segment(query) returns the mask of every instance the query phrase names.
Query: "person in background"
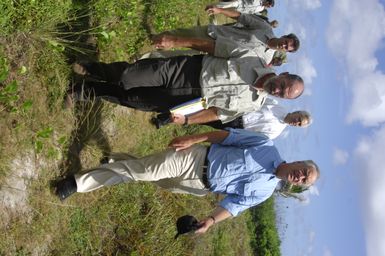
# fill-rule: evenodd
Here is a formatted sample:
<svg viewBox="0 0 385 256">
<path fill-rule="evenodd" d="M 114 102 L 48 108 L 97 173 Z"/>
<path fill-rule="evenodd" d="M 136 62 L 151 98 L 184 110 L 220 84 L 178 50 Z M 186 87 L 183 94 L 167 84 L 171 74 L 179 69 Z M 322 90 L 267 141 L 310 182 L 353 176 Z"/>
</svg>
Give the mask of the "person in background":
<svg viewBox="0 0 385 256">
<path fill-rule="evenodd" d="M 270 24 L 263 19 L 255 15 L 245 14 L 235 11 L 213 7 L 207 10 L 211 14 L 223 14 L 236 20 L 236 24 L 231 26 L 219 25 L 199 26 L 186 29 L 180 29 L 172 31 L 167 31 L 152 37 L 153 43 L 156 49 L 161 49 L 165 50 L 173 48 L 190 48 L 196 50 L 196 53 L 203 52 L 211 54 L 207 48 L 201 47 L 210 43 L 215 46 L 215 56 L 219 56 L 222 51 L 226 52 L 231 51 L 235 52 L 244 51 L 249 51 L 263 60 L 267 65 L 271 63 L 273 58 L 277 51 L 282 52 L 296 52 L 300 46 L 300 42 L 297 36 L 292 33 L 280 37 L 276 37 Z M 224 40 L 232 43 L 225 45 L 226 49 L 221 48 L 223 44 L 219 42 Z"/>
<path fill-rule="evenodd" d="M 210 7 L 215 6 L 215 7 L 227 9 L 230 8 L 242 13 L 252 14 L 259 13 L 266 9 L 266 8 L 270 8 L 274 7 L 275 1 L 273 0 L 234 0 L 232 1 L 222 1 L 217 3 L 213 5 L 207 6 Z"/>
<path fill-rule="evenodd" d="M 243 129 L 263 134 L 270 139 L 275 139 L 280 135 L 287 126 L 298 127 L 308 127 L 312 122 L 311 114 L 306 111 L 300 111 L 288 112 L 283 106 L 279 105 L 277 101 L 273 99 L 267 98 L 264 104 L 260 110 L 248 113 L 245 114 L 227 123 L 223 123 L 220 121 L 205 123 L 203 124 L 218 129 L 232 128 Z M 169 120 L 174 123 L 181 124 L 185 123 L 186 116 L 179 115 L 172 115 Z"/>
</svg>

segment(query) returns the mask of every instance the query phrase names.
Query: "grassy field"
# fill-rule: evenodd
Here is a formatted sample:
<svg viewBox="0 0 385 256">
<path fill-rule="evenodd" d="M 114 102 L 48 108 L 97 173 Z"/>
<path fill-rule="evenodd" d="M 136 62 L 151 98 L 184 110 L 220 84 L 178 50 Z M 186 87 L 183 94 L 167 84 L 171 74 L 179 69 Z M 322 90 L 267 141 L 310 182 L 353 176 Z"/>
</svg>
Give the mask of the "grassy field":
<svg viewBox="0 0 385 256">
<path fill-rule="evenodd" d="M 95 166 L 103 155 L 109 152 L 127 152 L 140 156 L 162 150 L 173 136 L 199 132 L 208 128 L 193 126 L 186 128 L 171 126 L 157 130 L 147 122 L 153 114 L 135 111 L 104 102 L 77 105 L 71 109 L 63 109 L 63 99 L 72 79 L 70 64 L 76 60 L 94 59 L 107 62 L 122 60 L 132 61 L 145 52 L 151 50 L 148 39 L 150 34 L 170 29 L 208 23 L 208 19 L 202 9 L 210 0 L 131 0 L 127 1 L 87 0 L 23 0 L 19 1 L 5 0 L 0 3 L 0 124 L 1 131 L 0 142 L 0 204 L 0 255 L 253 255 L 247 224 L 252 218 L 249 212 L 215 227 L 203 236 L 189 236 L 174 240 L 176 218 L 185 214 L 192 214 L 199 218 L 206 216 L 215 206 L 219 199 L 212 195 L 204 198 L 172 194 L 149 184 L 142 183 L 121 185 L 82 195 L 76 195 L 62 203 L 50 191 L 50 183 L 62 176 Z"/>
</svg>

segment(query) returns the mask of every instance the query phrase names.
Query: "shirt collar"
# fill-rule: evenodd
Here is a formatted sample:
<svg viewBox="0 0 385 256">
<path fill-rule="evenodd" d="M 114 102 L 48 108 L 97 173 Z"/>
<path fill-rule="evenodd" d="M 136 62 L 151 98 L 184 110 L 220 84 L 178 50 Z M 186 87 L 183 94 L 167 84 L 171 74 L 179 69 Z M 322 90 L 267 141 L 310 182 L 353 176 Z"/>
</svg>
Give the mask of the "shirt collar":
<svg viewBox="0 0 385 256">
<path fill-rule="evenodd" d="M 276 175 L 276 171 L 279 165 L 283 163 L 286 163 L 286 161 L 280 160 L 276 160 L 273 162 L 273 166 L 274 168 L 273 173 L 276 178 L 280 179 L 282 179 L 277 176 Z"/>
<path fill-rule="evenodd" d="M 256 79 L 255 79 L 252 87 L 254 87 L 257 83 L 258 79 L 268 74 L 275 74 L 274 69 L 266 67 L 262 67 L 264 68 L 254 68 L 255 76 L 256 74 Z M 261 58 L 258 58 L 262 65 L 264 66 L 265 63 L 263 62 Z"/>
</svg>

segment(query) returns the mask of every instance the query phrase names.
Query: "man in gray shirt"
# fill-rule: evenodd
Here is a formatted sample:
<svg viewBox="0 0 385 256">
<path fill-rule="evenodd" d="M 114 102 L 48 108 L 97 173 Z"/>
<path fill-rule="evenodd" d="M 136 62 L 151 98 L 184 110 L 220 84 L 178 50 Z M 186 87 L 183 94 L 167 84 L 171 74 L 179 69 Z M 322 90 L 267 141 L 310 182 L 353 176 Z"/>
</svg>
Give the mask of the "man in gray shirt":
<svg viewBox="0 0 385 256">
<path fill-rule="evenodd" d="M 211 14 L 217 14 L 221 13 L 238 21 L 234 26 L 220 25 L 199 26 L 186 29 L 179 29 L 172 31 L 168 31 L 153 37 L 156 48 L 161 49 L 167 49 L 181 47 L 189 47 L 199 51 L 204 51 L 210 53 L 205 49 L 200 47 L 205 41 L 218 42 L 224 39 L 233 43 L 215 45 L 215 56 L 224 57 L 220 55 L 223 51 L 226 55 L 230 51 L 239 51 L 242 49 L 247 49 L 257 56 L 265 61 L 266 65 L 270 64 L 276 51 L 287 52 L 293 52 L 297 51 L 300 45 L 299 39 L 294 34 L 290 34 L 277 38 L 274 34 L 270 24 L 256 15 L 246 14 L 231 10 L 214 7 L 210 7 L 206 10 Z M 194 38 L 196 43 L 191 46 L 184 45 L 185 41 L 180 37 L 187 38 Z M 202 41 L 198 42 L 200 38 Z"/>
</svg>

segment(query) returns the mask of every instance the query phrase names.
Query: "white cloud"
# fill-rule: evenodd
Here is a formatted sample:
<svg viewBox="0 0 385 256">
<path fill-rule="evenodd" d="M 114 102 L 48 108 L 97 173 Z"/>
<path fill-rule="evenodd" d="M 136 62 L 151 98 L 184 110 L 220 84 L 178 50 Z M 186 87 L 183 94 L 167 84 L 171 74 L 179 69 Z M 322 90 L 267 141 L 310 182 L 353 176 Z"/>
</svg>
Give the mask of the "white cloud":
<svg viewBox="0 0 385 256">
<path fill-rule="evenodd" d="M 333 5 L 326 37 L 329 48 L 341 63 L 345 72 L 340 76 L 347 78 L 345 88 L 352 91 L 352 102 L 347 118 L 348 122 L 358 121 L 365 126 L 375 126 L 380 128 L 372 135 L 360 140 L 355 150 L 354 157 L 355 164 L 353 165 L 360 178 L 360 192 L 366 240 L 367 256 L 385 255 L 385 230 L 381 227 L 385 227 L 385 169 L 382 165 L 383 159 L 383 147 L 385 143 L 385 72 L 379 68 L 377 54 L 379 50 L 383 50 L 383 43 L 385 36 L 385 14 L 384 7 L 379 0 L 370 0 L 363 2 L 359 0 L 335 0 Z"/>
<path fill-rule="evenodd" d="M 333 158 L 333 163 L 336 165 L 344 165 L 347 161 L 349 156 L 348 152 L 345 151 L 341 149 L 337 148 L 334 149 Z"/>
<path fill-rule="evenodd" d="M 308 234 L 308 238 L 307 247 L 304 253 L 302 254 L 305 256 L 309 255 L 313 255 L 314 246 L 316 234 L 314 231 L 310 231 Z"/>
<path fill-rule="evenodd" d="M 319 0 L 290 0 L 288 4 L 287 2 L 288 5 L 292 5 L 296 8 L 298 8 L 308 10 L 313 10 L 318 8 L 321 7 L 321 1 Z"/>
<path fill-rule="evenodd" d="M 360 0 L 339 0 L 334 2 L 330 16 L 330 20 L 326 36 L 327 42 L 330 49 L 337 58 L 346 68 L 347 81 L 346 88 L 351 89 L 353 97 L 351 109 L 347 117 L 348 122 L 359 121 L 366 126 L 374 126 L 385 121 L 385 79 L 385 75 L 382 71 L 378 69 L 378 61 L 375 54 L 382 46 L 382 41 L 385 36 L 385 13 L 384 8 L 378 0 L 369 0 L 364 3 Z"/>
<path fill-rule="evenodd" d="M 333 255 L 329 248 L 325 247 L 323 252 L 323 256 L 332 256 Z"/>
<path fill-rule="evenodd" d="M 316 235 L 315 231 L 310 231 L 309 234 L 309 241 L 311 244 L 314 240 L 316 236 Z"/>
<path fill-rule="evenodd" d="M 385 255 L 385 226 L 385 169 L 382 164 L 384 156 L 385 134 L 385 126 L 375 133 L 372 137 L 368 137 L 361 139 L 356 148 L 355 153 L 355 170 L 358 174 L 360 178 L 360 189 L 362 209 L 363 209 L 362 213 L 364 217 L 364 225 L 366 236 L 366 241 L 367 255 L 372 256 Z"/>
<path fill-rule="evenodd" d="M 298 58 L 297 62 L 299 74 L 300 74 L 306 84 L 311 84 L 313 80 L 317 75 L 317 72 L 314 66 L 313 65 L 312 60 L 307 57 L 303 55 Z"/>
<path fill-rule="evenodd" d="M 282 26 L 280 29 L 282 29 L 281 35 L 292 33 L 296 34 L 300 40 L 301 44 L 298 52 L 292 54 L 288 54 L 288 65 L 283 65 L 283 70 L 291 73 L 300 75 L 303 79 L 306 86 L 305 95 L 311 95 L 311 89 L 310 85 L 315 77 L 317 76 L 317 71 L 308 53 L 313 52 L 308 49 L 312 49 L 318 40 L 317 30 L 314 29 L 315 25 L 315 20 L 313 17 L 314 10 L 321 6 L 321 2 L 318 0 L 285 0 L 285 9 L 281 11 L 285 16 L 280 19 Z"/>
<path fill-rule="evenodd" d="M 379 71 L 375 71 L 371 73 L 368 73 L 360 78 L 354 79 L 353 96 L 353 103 L 348 118 L 349 121 L 359 120 L 365 126 L 373 126 L 385 121 L 385 75 Z"/>
<path fill-rule="evenodd" d="M 311 200 L 311 196 L 319 196 L 320 193 L 318 189 L 315 185 L 313 185 L 309 187 L 309 189 L 297 195 L 297 199 L 301 202 L 301 204 L 307 205 L 309 204 Z"/>
<path fill-rule="evenodd" d="M 300 39 L 301 44 L 300 49 L 303 47 L 303 43 L 306 41 L 308 32 L 308 28 L 303 26 L 303 18 L 299 18 L 295 19 L 291 19 L 290 22 L 286 23 L 285 25 L 284 34 L 288 34 L 293 33 Z M 291 56 L 293 55 L 288 55 Z"/>
<path fill-rule="evenodd" d="M 310 195 L 314 195 L 319 196 L 320 192 L 319 194 L 319 190 L 317 186 L 315 185 L 311 185 L 313 186 L 310 186 L 308 190 L 307 190 Z"/>
</svg>

